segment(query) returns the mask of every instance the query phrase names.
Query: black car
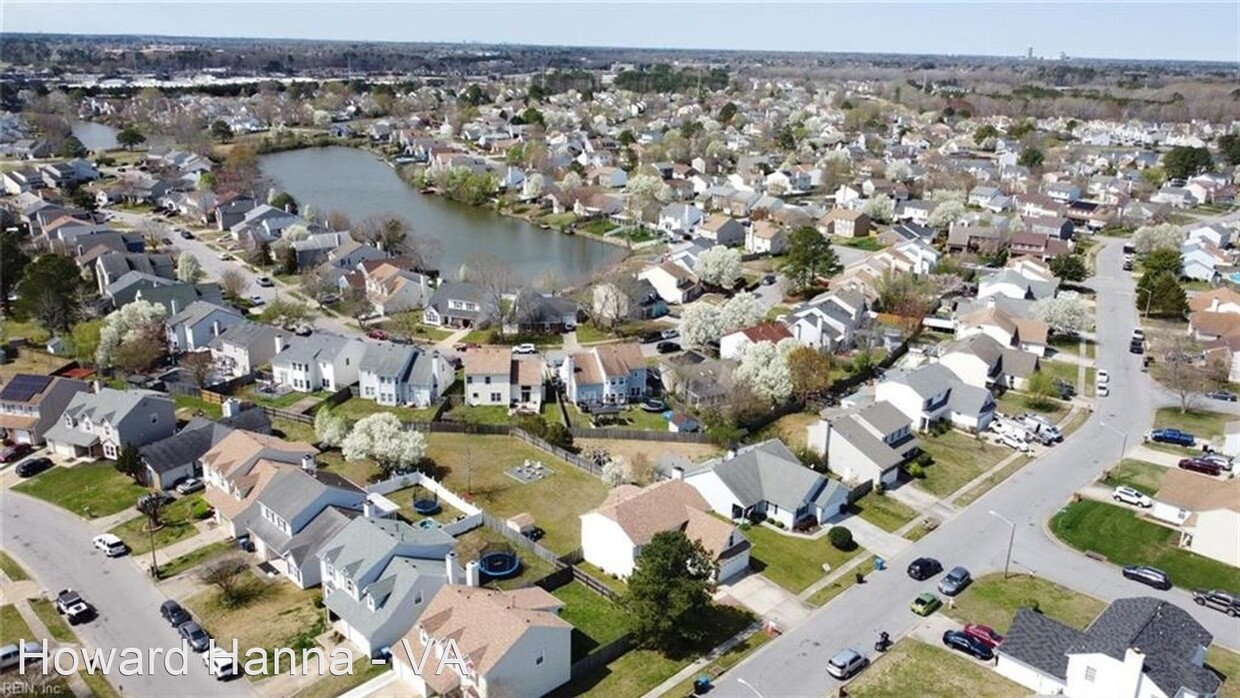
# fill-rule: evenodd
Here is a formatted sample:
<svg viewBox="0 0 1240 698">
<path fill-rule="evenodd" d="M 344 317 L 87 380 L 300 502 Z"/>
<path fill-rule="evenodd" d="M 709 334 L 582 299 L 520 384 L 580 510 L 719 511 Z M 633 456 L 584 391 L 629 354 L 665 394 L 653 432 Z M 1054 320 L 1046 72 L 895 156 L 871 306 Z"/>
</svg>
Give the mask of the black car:
<svg viewBox="0 0 1240 698">
<path fill-rule="evenodd" d="M 53 463 L 49 458 L 43 457 L 30 459 L 18 464 L 15 469 L 18 476 L 23 477 L 31 477 L 52 467 Z"/>
<path fill-rule="evenodd" d="M 1173 586 L 1168 575 L 1161 570 L 1147 565 L 1130 565 L 1123 568 L 1122 573 L 1125 578 L 1162 590 L 1169 590 Z"/>
<path fill-rule="evenodd" d="M 661 341 L 656 346 L 656 350 L 662 354 L 673 353 L 681 350 L 681 347 L 678 343 L 670 341 Z"/>
<path fill-rule="evenodd" d="M 177 630 L 181 636 L 195 652 L 203 652 L 207 650 L 209 646 L 210 636 L 197 622 L 190 620 L 178 626 Z"/>
<path fill-rule="evenodd" d="M 987 661 L 993 658 L 993 650 L 980 640 L 963 632 L 955 630 L 947 630 L 942 637 L 943 644 L 949 648 L 966 654 L 980 660 Z"/>
<path fill-rule="evenodd" d="M 639 338 L 642 343 L 652 343 L 661 341 L 663 339 L 661 331 L 649 331 L 641 334 Z"/>
<path fill-rule="evenodd" d="M 169 238 L 168 237 L 164 237 L 162 238 L 161 239 L 161 243 L 166 246 L 171 246 L 173 245 L 173 241 Z"/>
<path fill-rule="evenodd" d="M 1206 393 L 1206 397 L 1211 399 L 1229 402 L 1237 402 L 1237 395 L 1227 391 L 1214 391 Z"/>
<path fill-rule="evenodd" d="M 65 616 L 71 626 L 86 622 L 94 618 L 96 614 L 94 607 L 88 603 L 75 591 L 71 589 L 60 590 L 55 600 L 55 607 L 58 613 Z"/>
<path fill-rule="evenodd" d="M 1144 345 L 1143 341 L 1134 339 L 1130 344 L 1130 353 L 1139 355 L 1144 354 Z"/>
<path fill-rule="evenodd" d="M 181 230 L 179 233 L 181 238 L 187 240 L 194 239 L 194 235 L 188 230 Z"/>
<path fill-rule="evenodd" d="M 776 283 L 776 279 L 775 275 L 771 274 L 767 274 L 762 277 L 761 282 L 762 285 L 772 285 Z"/>
<path fill-rule="evenodd" d="M 160 605 L 160 615 L 175 628 L 192 620 L 192 617 L 177 601 L 169 600 Z"/>
<path fill-rule="evenodd" d="M 932 558 L 921 557 L 915 560 L 908 566 L 907 571 L 908 575 L 913 579 L 921 581 L 932 577 L 940 573 L 943 568 L 940 562 Z"/>
</svg>

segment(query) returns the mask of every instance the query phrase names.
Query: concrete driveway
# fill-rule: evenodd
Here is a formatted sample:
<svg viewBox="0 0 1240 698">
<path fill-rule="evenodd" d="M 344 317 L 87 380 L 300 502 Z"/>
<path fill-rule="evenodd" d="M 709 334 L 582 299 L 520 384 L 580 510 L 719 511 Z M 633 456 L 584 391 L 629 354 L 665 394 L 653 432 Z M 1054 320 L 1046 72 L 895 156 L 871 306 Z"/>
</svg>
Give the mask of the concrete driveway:
<svg viewBox="0 0 1240 698">
<path fill-rule="evenodd" d="M 716 599 L 729 597 L 763 619 L 772 622 L 780 629 L 791 628 L 799 625 L 807 619 L 814 609 L 780 586 L 760 574 L 751 572 L 728 584 L 720 585 L 716 593 Z"/>
</svg>

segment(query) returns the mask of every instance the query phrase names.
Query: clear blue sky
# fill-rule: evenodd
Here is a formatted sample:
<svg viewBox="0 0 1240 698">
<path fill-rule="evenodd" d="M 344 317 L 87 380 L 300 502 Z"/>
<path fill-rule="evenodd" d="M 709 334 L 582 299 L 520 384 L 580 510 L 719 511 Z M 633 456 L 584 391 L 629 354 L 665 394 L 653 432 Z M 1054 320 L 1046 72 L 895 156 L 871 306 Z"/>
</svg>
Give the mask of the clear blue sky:
<svg viewBox="0 0 1240 698">
<path fill-rule="evenodd" d="M 164 0 L 160 2 L 29 0 L 0 0 L 0 30 L 6 32 L 271 37 L 353 40 L 427 41 L 693 48 L 771 49 L 851 52 L 1022 55 L 1030 45 L 1036 54 L 1100 57 L 1194 59 L 1240 63 L 1240 2 L 1178 3 L 1121 2 L 1067 3 L 1060 2 L 862 3 L 807 2 L 782 4 L 743 2 L 513 2 L 509 3 L 322 0 L 262 2 Z"/>
</svg>

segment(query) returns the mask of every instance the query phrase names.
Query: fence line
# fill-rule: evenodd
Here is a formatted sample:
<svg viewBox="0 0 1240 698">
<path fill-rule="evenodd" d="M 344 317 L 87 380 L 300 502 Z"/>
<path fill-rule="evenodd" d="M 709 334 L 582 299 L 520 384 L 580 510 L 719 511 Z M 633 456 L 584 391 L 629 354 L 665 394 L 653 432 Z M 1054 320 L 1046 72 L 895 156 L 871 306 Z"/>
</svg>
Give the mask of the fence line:
<svg viewBox="0 0 1240 698">
<path fill-rule="evenodd" d="M 517 428 L 512 428 L 510 433 L 513 437 L 549 454 L 561 459 L 578 468 L 598 477 L 602 477 L 602 467 L 594 462 L 581 456 L 549 443 L 544 440 Z"/>
<path fill-rule="evenodd" d="M 276 418 L 306 424 L 314 424 L 314 415 L 298 412 L 262 405 L 258 405 L 265 413 L 270 418 Z"/>
<path fill-rule="evenodd" d="M 619 601 L 619 595 L 609 587 L 574 564 L 571 568 L 572 572 L 573 578 L 582 583 L 592 591 L 614 602 Z"/>
<path fill-rule="evenodd" d="M 555 553 L 507 525 L 506 521 L 502 520 L 486 511 L 481 511 L 483 525 L 502 535 L 511 542 L 558 568 L 564 565 Z"/>
<path fill-rule="evenodd" d="M 684 443 L 711 443 L 710 437 L 703 433 L 640 430 L 634 429 L 582 427 L 573 427 L 568 430 L 575 438 L 586 438 L 628 440 L 635 440 Z"/>
<path fill-rule="evenodd" d="M 571 680 L 576 680 L 591 674 L 614 661 L 631 650 L 633 646 L 633 639 L 631 633 L 627 633 L 607 645 L 597 648 L 587 656 L 572 664 L 570 671 Z"/>
</svg>

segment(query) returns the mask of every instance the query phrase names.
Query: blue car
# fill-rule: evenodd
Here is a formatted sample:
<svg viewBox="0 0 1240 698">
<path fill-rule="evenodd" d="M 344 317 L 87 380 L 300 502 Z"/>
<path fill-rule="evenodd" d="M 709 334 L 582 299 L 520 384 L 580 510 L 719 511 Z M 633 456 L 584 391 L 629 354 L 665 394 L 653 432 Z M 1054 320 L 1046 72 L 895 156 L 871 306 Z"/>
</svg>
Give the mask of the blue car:
<svg viewBox="0 0 1240 698">
<path fill-rule="evenodd" d="M 1156 442 L 1168 443 L 1181 446 L 1190 447 L 1195 444 L 1195 438 L 1193 434 L 1172 428 L 1167 428 L 1163 429 L 1156 429 L 1151 432 L 1150 439 Z"/>
</svg>

